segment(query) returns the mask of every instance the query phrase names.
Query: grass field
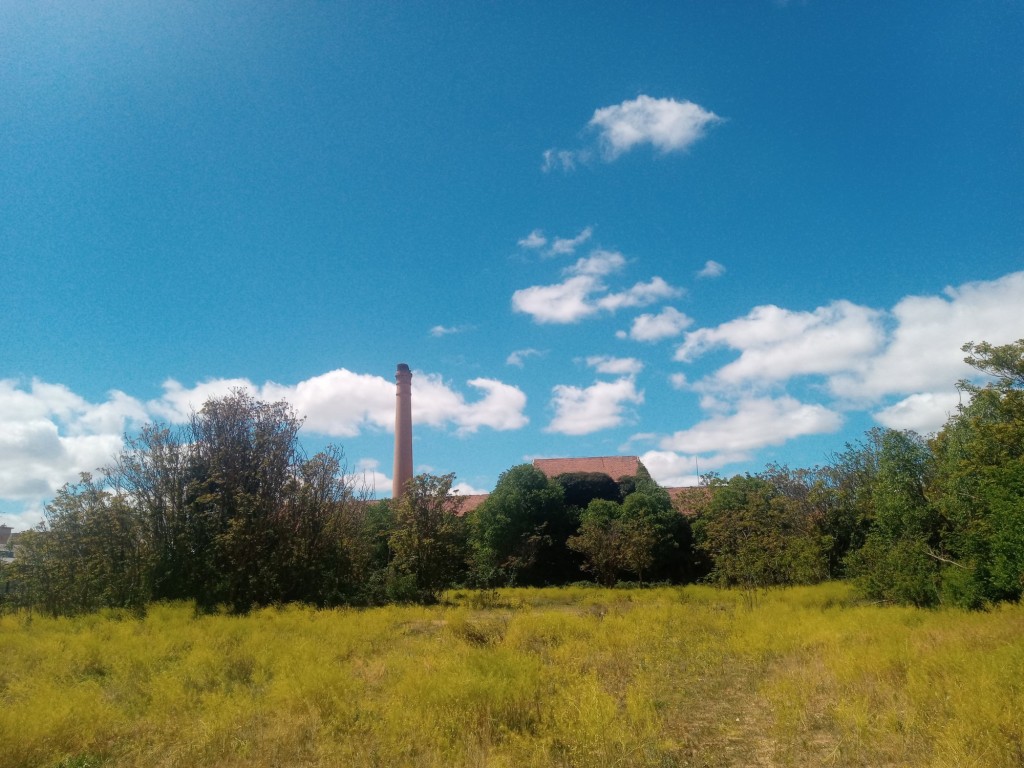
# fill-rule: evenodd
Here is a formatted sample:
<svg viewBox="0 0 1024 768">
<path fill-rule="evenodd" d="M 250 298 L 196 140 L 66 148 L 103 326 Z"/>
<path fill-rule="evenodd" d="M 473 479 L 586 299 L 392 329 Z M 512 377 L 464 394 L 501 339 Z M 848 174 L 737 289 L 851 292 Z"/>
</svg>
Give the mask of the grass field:
<svg viewBox="0 0 1024 768">
<path fill-rule="evenodd" d="M 107 614 L 66 620 L 22 615 L 0 616 L 0 766 L 395 766 L 1024 766 L 1024 607 L 1015 605 L 977 613 L 857 605 L 842 583 L 749 595 L 701 587 L 625 590 L 575 588 L 450 594 L 444 606 L 321 611 L 297 607 L 261 611 L 248 616 L 196 615 L 190 605 L 155 605 L 143 619 Z"/>
</svg>

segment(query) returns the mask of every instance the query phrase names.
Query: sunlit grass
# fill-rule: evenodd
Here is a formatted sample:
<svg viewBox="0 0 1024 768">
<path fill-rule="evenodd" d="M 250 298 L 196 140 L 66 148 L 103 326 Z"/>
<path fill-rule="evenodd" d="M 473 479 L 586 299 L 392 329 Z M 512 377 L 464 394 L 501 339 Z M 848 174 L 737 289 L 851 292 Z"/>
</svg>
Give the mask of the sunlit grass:
<svg viewBox="0 0 1024 768">
<path fill-rule="evenodd" d="M 1024 607 L 1006 605 L 983 614 L 859 605 L 842 583 L 748 595 L 702 587 L 608 590 L 582 587 L 451 593 L 443 606 L 320 611 L 299 607 L 263 610 L 247 616 L 197 615 L 191 605 L 154 605 L 143 619 L 110 613 L 64 620 L 22 615 L 0 616 L 0 766 L 392 766 L 667 766 L 671 765 L 1018 766 L 1024 759 Z"/>
</svg>

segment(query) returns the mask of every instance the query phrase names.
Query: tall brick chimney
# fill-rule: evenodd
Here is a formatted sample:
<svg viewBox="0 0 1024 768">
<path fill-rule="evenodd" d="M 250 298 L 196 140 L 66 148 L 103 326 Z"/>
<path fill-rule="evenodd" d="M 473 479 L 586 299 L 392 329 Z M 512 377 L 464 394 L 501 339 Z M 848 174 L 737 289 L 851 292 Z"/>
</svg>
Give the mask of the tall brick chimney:
<svg viewBox="0 0 1024 768">
<path fill-rule="evenodd" d="M 393 478 L 393 499 L 400 499 L 413 475 L 412 429 L 411 408 L 411 386 L 412 374 L 408 365 L 404 363 L 399 363 L 395 374 L 396 382 L 395 440 Z"/>
</svg>

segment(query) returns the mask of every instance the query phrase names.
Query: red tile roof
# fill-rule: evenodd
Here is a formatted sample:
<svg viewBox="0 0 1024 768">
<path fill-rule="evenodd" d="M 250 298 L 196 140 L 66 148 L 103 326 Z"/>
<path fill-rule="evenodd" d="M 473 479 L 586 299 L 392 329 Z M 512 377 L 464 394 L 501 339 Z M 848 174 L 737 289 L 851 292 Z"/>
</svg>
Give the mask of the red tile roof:
<svg viewBox="0 0 1024 768">
<path fill-rule="evenodd" d="M 669 493 L 674 509 L 683 516 L 692 517 L 702 510 L 703 506 L 710 497 L 711 489 L 703 486 L 694 487 L 673 487 L 664 489 Z"/>
<path fill-rule="evenodd" d="M 634 456 L 607 456 L 605 457 L 535 459 L 532 464 L 550 478 L 567 473 L 603 473 L 616 480 L 624 476 L 635 476 L 642 465 L 638 457 Z"/>
<path fill-rule="evenodd" d="M 489 494 L 456 494 L 456 497 L 461 500 L 461 505 L 458 513 L 461 517 L 473 511 L 477 508 L 488 498 Z"/>
</svg>

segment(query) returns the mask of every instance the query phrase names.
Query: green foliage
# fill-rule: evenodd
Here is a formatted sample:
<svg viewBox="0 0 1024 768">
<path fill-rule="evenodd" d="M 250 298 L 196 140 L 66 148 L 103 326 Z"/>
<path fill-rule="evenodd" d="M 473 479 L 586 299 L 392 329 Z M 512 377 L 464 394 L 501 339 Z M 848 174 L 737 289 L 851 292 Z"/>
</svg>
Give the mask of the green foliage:
<svg viewBox="0 0 1024 768">
<path fill-rule="evenodd" d="M 863 547 L 847 558 L 848 570 L 866 596 L 872 599 L 926 606 L 938 602 L 939 567 L 934 550 L 938 540 L 939 522 L 937 514 L 925 495 L 932 467 L 932 456 L 926 443 L 915 432 L 887 430 L 878 434 L 877 468 L 870 487 L 872 511 L 871 526 Z"/>
<path fill-rule="evenodd" d="M 1024 389 L 1024 339 L 1009 345 L 995 346 L 985 343 L 964 345 L 966 361 L 996 379 L 983 387 L 961 381 L 960 387 L 971 398 L 950 419 L 931 444 L 935 457 L 935 476 L 929 493 L 943 518 L 942 547 L 961 572 L 953 573 L 956 587 L 942 591 L 957 603 L 970 606 L 993 601 L 1019 599 L 1024 591 Z"/>
<path fill-rule="evenodd" d="M 850 570 L 854 577 L 854 582 L 863 594 L 870 599 L 885 602 L 909 604 L 923 607 L 936 605 L 939 598 L 939 571 L 936 561 L 929 557 L 920 538 L 910 535 L 893 538 L 878 530 L 874 530 L 868 536 L 863 546 L 849 556 Z"/>
<path fill-rule="evenodd" d="M 476 584 L 486 587 L 519 583 L 534 584 L 564 581 L 576 566 L 572 557 L 566 557 L 565 541 L 576 530 L 577 518 L 564 504 L 562 487 L 549 479 L 533 465 L 521 464 L 502 472 L 494 491 L 470 516 L 469 526 L 471 576 Z"/>
<path fill-rule="evenodd" d="M 995 378 L 984 388 L 991 388 L 1003 393 L 1024 389 L 1024 339 L 1020 339 L 1015 342 L 1003 345 L 993 345 L 984 341 L 979 343 L 967 342 L 960 348 L 967 353 L 964 361 L 981 372 Z M 963 390 L 974 393 L 980 390 L 978 386 L 962 380 L 958 385 Z"/>
<path fill-rule="evenodd" d="M 55 614 L 71 614 L 106 607 L 139 609 L 151 600 L 188 598 L 207 610 L 223 604 L 238 612 L 280 601 L 299 600 L 321 605 L 361 601 L 374 558 L 372 542 L 367 539 L 365 494 L 347 471 L 341 451 L 331 448 L 307 460 L 297 449 L 300 421 L 286 404 L 258 402 L 242 390 L 207 402 L 181 433 L 153 424 L 126 441 L 125 449 L 100 481 L 84 475 L 80 484 L 65 486 L 49 506 L 42 529 L 26 534 L 10 578 L 19 600 Z"/>
<path fill-rule="evenodd" d="M 574 536 L 569 538 L 567 543 L 569 548 L 584 555 L 583 569 L 591 573 L 598 582 L 609 587 L 614 584 L 618 573 L 624 566 L 623 549 L 620 539 L 622 534 L 620 522 L 621 506 L 613 501 L 601 499 L 593 499 L 581 515 L 578 533 Z"/>
<path fill-rule="evenodd" d="M 450 494 L 455 474 L 440 476 L 422 474 L 413 478 L 394 510 L 394 521 L 389 538 L 391 554 L 389 588 L 391 597 L 402 601 L 435 602 L 442 591 L 450 587 L 460 574 L 465 557 L 466 539 L 465 522 L 458 514 L 462 501 L 458 496 Z"/>
<path fill-rule="evenodd" d="M 575 473 L 566 473 L 556 476 L 553 481 L 563 488 L 563 501 L 566 506 L 584 509 L 595 499 L 602 499 L 610 501 L 620 501 L 620 485 L 606 474 L 598 472 L 577 472 Z"/>
<path fill-rule="evenodd" d="M 584 555 L 583 569 L 589 571 L 601 584 L 614 584 L 619 573 L 634 575 L 640 583 L 653 572 L 665 572 L 671 568 L 676 557 L 685 522 L 673 508 L 667 492 L 648 479 L 640 479 L 634 490 L 621 505 L 605 499 L 594 499 L 582 514 L 578 533 L 568 540 L 568 547 Z"/>
<path fill-rule="evenodd" d="M 830 576 L 835 577 L 846 576 L 846 559 L 849 554 L 863 546 L 875 515 L 873 497 L 884 430 L 880 428 L 873 428 L 866 433 L 863 440 L 846 444 L 844 451 L 833 455 L 830 463 L 816 472 L 811 494 L 821 511 L 819 526 L 833 540 L 828 559 Z"/>
<path fill-rule="evenodd" d="M 19 601 L 37 606 L 52 614 L 69 614 L 95 610 L 102 607 L 116 607 L 142 611 L 150 598 L 149 581 L 151 561 L 151 549 L 145 535 L 143 518 L 127 500 L 107 492 L 87 473 L 83 473 L 78 484 L 64 486 L 46 509 L 46 523 L 39 528 L 22 534 L 17 558 L 10 567 L 10 578 L 18 585 Z"/>
<path fill-rule="evenodd" d="M 761 477 L 737 475 L 728 481 L 716 484 L 707 508 L 694 523 L 695 542 L 713 561 L 711 578 L 719 584 L 749 589 L 788 584 L 812 583 L 823 579 L 827 574 L 826 554 L 831 543 L 793 501 L 780 493 L 769 481 Z"/>
</svg>

